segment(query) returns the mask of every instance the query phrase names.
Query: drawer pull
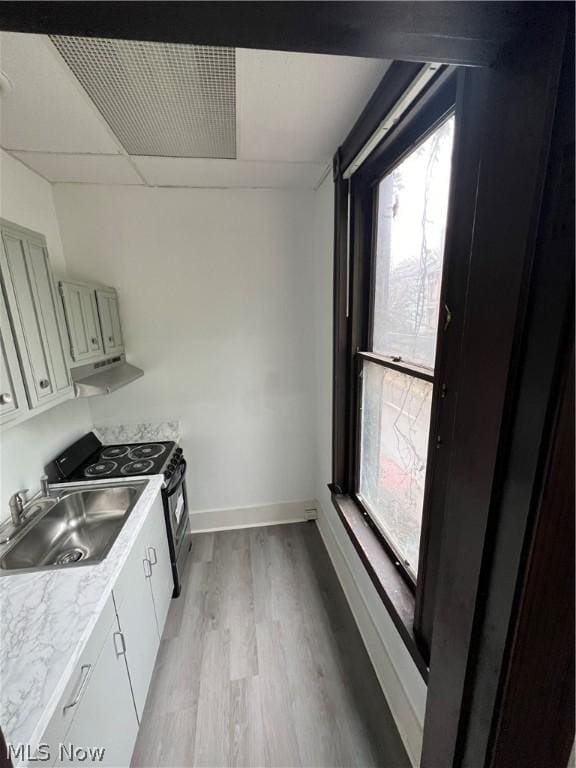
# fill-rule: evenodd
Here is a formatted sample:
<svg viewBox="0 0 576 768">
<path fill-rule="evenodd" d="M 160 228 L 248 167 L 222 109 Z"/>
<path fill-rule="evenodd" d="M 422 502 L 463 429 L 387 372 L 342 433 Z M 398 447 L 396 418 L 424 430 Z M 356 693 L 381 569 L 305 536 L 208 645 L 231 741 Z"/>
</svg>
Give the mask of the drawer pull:
<svg viewBox="0 0 576 768">
<path fill-rule="evenodd" d="M 150 563 L 151 567 L 152 566 L 156 565 L 158 561 L 157 558 L 157 553 L 155 547 L 149 547 L 148 550 L 148 555 Z M 153 560 L 151 557 L 151 552 L 153 555 Z"/>
<path fill-rule="evenodd" d="M 89 673 L 92 667 L 92 664 L 81 665 L 81 680 L 77 694 L 71 702 L 63 707 L 64 712 L 68 709 L 72 708 L 77 705 L 81 698 L 83 694 L 87 684 L 89 677 Z"/>
<path fill-rule="evenodd" d="M 122 632 L 118 631 L 113 634 L 115 650 L 117 656 L 125 655 L 126 651 L 126 647 L 125 640 L 124 636 Z M 118 649 L 116 642 L 117 636 L 121 642 L 121 650 Z"/>
<path fill-rule="evenodd" d="M 146 578 L 150 578 L 152 574 L 152 566 L 150 561 L 148 558 L 144 558 L 143 561 L 144 570 L 145 576 Z"/>
<path fill-rule="evenodd" d="M 4 405 L 12 403 L 13 398 L 12 397 L 11 393 L 4 393 L 0 394 L 0 405 Z"/>
<path fill-rule="evenodd" d="M 47 379 L 42 379 L 41 381 L 40 379 L 39 385 L 41 389 L 45 389 L 49 387 L 50 385 L 50 381 Z"/>
</svg>

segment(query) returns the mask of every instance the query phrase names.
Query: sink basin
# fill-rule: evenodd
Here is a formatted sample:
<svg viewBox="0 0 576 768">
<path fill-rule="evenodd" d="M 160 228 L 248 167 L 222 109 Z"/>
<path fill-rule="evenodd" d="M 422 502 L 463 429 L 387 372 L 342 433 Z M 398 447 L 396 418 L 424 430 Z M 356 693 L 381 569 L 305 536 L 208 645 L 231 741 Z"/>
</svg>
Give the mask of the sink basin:
<svg viewBox="0 0 576 768">
<path fill-rule="evenodd" d="M 46 512 L 40 511 L 26 526 L 25 530 L 17 536 L 0 558 L 0 572 L 66 567 L 98 563 L 107 555 L 147 483 L 134 483 L 111 487 L 67 489 Z"/>
</svg>

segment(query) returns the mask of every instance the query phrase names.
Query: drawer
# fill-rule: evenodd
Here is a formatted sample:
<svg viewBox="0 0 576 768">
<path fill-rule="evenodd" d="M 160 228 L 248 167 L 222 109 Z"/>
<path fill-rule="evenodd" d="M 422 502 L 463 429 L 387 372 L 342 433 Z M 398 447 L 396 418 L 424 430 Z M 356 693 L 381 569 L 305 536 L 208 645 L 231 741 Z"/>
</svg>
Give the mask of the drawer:
<svg viewBox="0 0 576 768">
<path fill-rule="evenodd" d="M 59 744 L 64 741 L 65 736 L 72 723 L 76 711 L 76 707 L 67 707 L 78 693 L 81 686 L 86 685 L 95 667 L 99 656 L 113 624 L 117 621 L 112 596 L 110 595 L 71 676 L 55 711 L 40 741 L 43 744 L 49 745 L 51 760 L 50 765 L 57 758 Z M 30 765 L 37 765 L 36 761 L 30 761 Z M 86 669 L 89 664 L 90 668 Z"/>
</svg>

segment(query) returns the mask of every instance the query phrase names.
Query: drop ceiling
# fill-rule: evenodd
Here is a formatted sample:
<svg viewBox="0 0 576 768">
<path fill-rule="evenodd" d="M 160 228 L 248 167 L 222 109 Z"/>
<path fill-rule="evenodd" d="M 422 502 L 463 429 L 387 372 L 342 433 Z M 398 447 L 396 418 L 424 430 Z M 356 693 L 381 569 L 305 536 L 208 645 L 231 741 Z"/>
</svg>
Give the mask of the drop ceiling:
<svg viewBox="0 0 576 768">
<path fill-rule="evenodd" d="M 42 36 L 0 33 L 0 67 L 14 86 L 0 101 L 0 145 L 50 182 L 195 187 L 264 187 L 315 188 L 329 169 L 332 155 L 347 134 L 389 65 L 382 60 L 295 53 L 78 38 L 47 38 Z"/>
</svg>

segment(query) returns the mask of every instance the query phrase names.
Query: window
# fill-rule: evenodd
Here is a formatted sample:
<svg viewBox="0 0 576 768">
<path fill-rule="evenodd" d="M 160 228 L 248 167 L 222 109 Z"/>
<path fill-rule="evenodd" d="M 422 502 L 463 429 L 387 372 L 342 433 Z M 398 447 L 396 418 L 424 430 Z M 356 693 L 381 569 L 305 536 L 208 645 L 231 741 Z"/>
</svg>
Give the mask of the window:
<svg viewBox="0 0 576 768">
<path fill-rule="evenodd" d="M 368 349 L 358 353 L 361 360 L 360 433 L 358 495 L 370 517 L 412 580 L 417 576 L 434 376 L 434 364 L 438 329 L 440 296 L 454 126 L 453 116 L 434 129 L 432 133 L 387 173 L 377 185 L 373 209 L 375 222 L 369 313 L 371 318 Z"/>
<path fill-rule="evenodd" d="M 456 74 L 448 68 L 440 73 L 432 88 L 417 99 L 359 166 L 357 161 L 370 130 L 355 128 L 335 159 L 335 218 L 333 448 L 332 499 L 341 520 L 417 666 L 426 675 L 433 624 L 444 505 L 447 484 L 464 309 L 467 295 L 468 265 L 462 235 L 472 221 L 453 222 L 448 206 L 457 180 L 453 167 L 453 153 L 462 158 L 455 141 L 458 125 Z M 393 87 L 406 87 L 397 77 L 414 76 L 403 67 L 390 82 Z M 386 111 L 366 117 L 378 127 L 386 124 Z"/>
</svg>

